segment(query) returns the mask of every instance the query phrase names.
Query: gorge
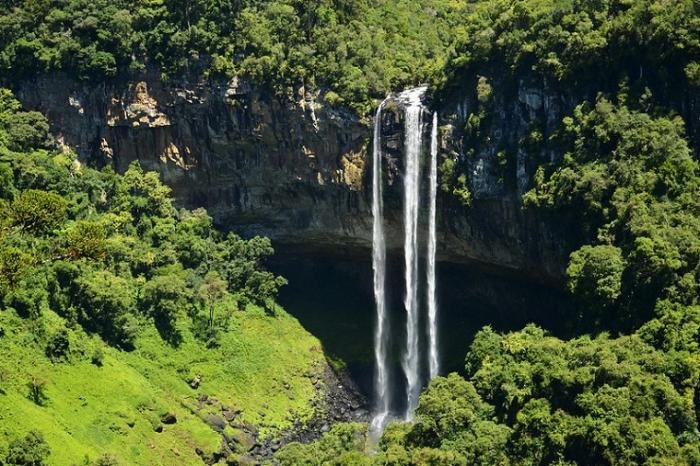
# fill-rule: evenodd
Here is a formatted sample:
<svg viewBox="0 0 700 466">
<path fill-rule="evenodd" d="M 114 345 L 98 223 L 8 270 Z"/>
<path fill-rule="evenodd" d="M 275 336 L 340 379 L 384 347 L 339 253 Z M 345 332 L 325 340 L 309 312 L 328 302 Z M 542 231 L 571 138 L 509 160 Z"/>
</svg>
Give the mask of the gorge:
<svg viewBox="0 0 700 466">
<path fill-rule="evenodd" d="M 468 291 L 476 311 L 493 314 L 500 305 L 500 317 L 492 319 L 497 328 L 517 328 L 518 322 L 537 321 L 564 335 L 567 331 L 555 315 L 557 303 L 565 302 L 562 291 L 565 243 L 557 227 L 520 208 L 517 194 L 499 187 L 499 175 L 489 168 L 490 153 L 479 154 L 468 177 L 475 187 L 473 204 L 468 209 L 438 194 L 437 168 L 442 159 L 462 156 L 460 125 L 464 125 L 472 98 L 463 95 L 459 104 L 442 108 L 444 128 L 438 133 L 438 110 L 429 118 L 418 101 L 427 91 L 423 87 L 385 100 L 378 108 L 372 126 L 323 102 L 323 96 L 299 90 L 300 100 L 291 103 L 257 89 L 241 80 L 195 86 L 190 84 L 166 85 L 155 79 L 97 90 L 59 76 L 20 86 L 18 94 L 28 106 L 46 111 L 60 142 L 76 149 L 84 159 L 123 170 L 135 159 L 147 169 L 155 169 L 172 189 L 179 204 L 191 208 L 206 207 L 216 224 L 249 237 L 258 234 L 270 237 L 280 257 L 306 256 L 317 263 L 333 260 L 360 263 L 373 256 L 377 313 L 386 300 L 382 268 L 394 275 L 404 269 L 404 284 L 391 277 L 393 288 L 411 287 L 404 303 L 384 304 L 398 309 L 411 308 L 411 320 L 385 309 L 382 323 L 364 325 L 362 332 L 375 334 L 374 340 L 377 388 L 368 385 L 370 365 L 361 350 L 343 355 L 366 397 L 376 403 L 378 425 L 386 421 L 390 412 L 405 418 L 415 407 L 418 391 L 438 371 L 435 275 L 439 261 L 463 274 L 468 270 L 485 289 Z M 326 343 L 330 338 L 315 317 L 310 325 L 305 319 L 311 311 L 295 299 L 297 271 L 276 260 L 272 267 L 289 278 L 291 290 L 282 292 L 283 304 Z M 522 87 L 519 99 L 508 107 L 525 121 L 537 118 L 538 112 L 557 111 L 555 106 L 544 107 L 541 87 Z M 448 370 L 457 370 L 469 337 L 447 347 Z M 466 317 L 450 311 L 444 325 L 475 332 L 482 317 L 453 325 Z M 513 279 L 518 292 L 506 300 L 493 291 Z M 408 340 L 400 372 L 394 367 L 402 339 Z M 552 296 L 538 311 L 534 296 L 543 294 L 550 289 Z M 428 321 L 418 320 L 418 302 L 425 303 Z M 381 154 L 383 183 L 373 175 Z M 456 306 L 456 294 L 443 290 L 444 299 Z M 496 137 L 510 131 L 510 126 L 492 129 Z M 418 337 L 428 342 L 418 355 Z M 528 124 L 520 123 L 514 131 L 525 132 Z M 411 188 L 405 191 L 403 179 L 412 179 Z M 424 372 L 418 364 L 418 358 L 426 357 Z M 410 235 L 404 235 L 404 222 L 410 225 Z M 403 267 L 395 263 L 398 256 L 405 258 Z M 535 291 L 525 292 L 527 282 Z M 423 177 L 416 172 L 423 164 Z M 308 280 L 320 280 L 313 273 Z"/>
<path fill-rule="evenodd" d="M 442 360 L 445 372 L 459 370 L 471 337 L 485 323 L 506 331 L 534 321 L 564 336 L 566 318 L 557 316 L 557 307 L 567 300 L 560 290 L 562 258 L 552 254 L 565 246 L 552 232 L 540 237 L 536 230 L 550 228 L 520 208 L 512 194 L 476 193 L 470 211 L 440 195 L 437 176 L 438 163 L 449 157 L 459 157 L 459 109 L 445 108 L 444 128 L 438 132 L 437 111 L 431 114 L 412 96 L 425 93 L 427 107 L 431 96 L 423 89 L 387 99 L 379 108 L 371 129 L 367 122 L 332 108 L 318 96 L 309 95 L 293 104 L 248 85 L 241 80 L 198 87 L 164 85 L 157 79 L 117 85 L 109 91 L 92 89 L 58 75 L 35 84 L 21 85 L 18 94 L 27 106 L 46 112 L 59 142 L 78 151 L 84 162 L 111 165 L 121 172 L 137 159 L 145 169 L 155 169 L 172 189 L 179 206 L 206 207 L 217 225 L 249 237 L 260 234 L 271 237 L 278 256 L 268 261 L 272 270 L 288 278 L 290 284 L 282 288 L 280 303 L 323 343 L 325 353 L 341 362 L 375 413 L 373 431 L 379 433 L 389 419 L 408 418 L 416 405 L 418 392 L 432 376 L 437 360 L 437 334 L 444 336 Z M 384 329 L 371 317 L 377 301 L 363 298 L 368 281 L 367 260 L 373 256 L 374 208 L 382 212 L 385 247 L 374 248 L 375 267 L 387 269 L 386 285 L 378 279 L 376 296 L 385 295 Z M 383 182 L 375 187 L 372 174 L 375 149 L 381 153 Z M 498 183 L 489 171 L 474 172 L 474 182 Z M 404 235 L 404 214 L 417 235 L 408 242 Z M 308 283 L 319 283 L 320 302 L 310 298 Z M 415 189 L 405 192 L 402 179 L 412 176 Z M 422 167 L 422 174 L 407 170 L 409 150 L 415 158 L 411 171 Z M 367 271 L 365 276 L 346 273 L 345 266 Z M 432 303 L 442 302 L 439 327 Z M 413 350 L 405 353 L 409 328 L 412 332 Z M 401 298 L 408 278 L 414 291 Z M 413 320 L 406 319 L 405 306 L 412 306 Z M 451 277 L 438 284 L 434 277 L 447 274 Z M 377 189 L 382 203 L 372 203 Z M 374 362 L 365 351 L 375 348 Z M 456 277 L 463 277 L 471 283 L 467 286 Z"/>
<path fill-rule="evenodd" d="M 700 20 L 695 0 L 375 0 L 92 0 L 34 1 L 8 0 L 0 7 L 0 354 L 0 464 L 11 466 L 97 466 L 152 465 L 283 466 L 700 465 Z"/>
<path fill-rule="evenodd" d="M 292 104 L 260 91 L 240 80 L 230 83 L 164 85 L 155 79 L 98 91 L 59 76 L 21 86 L 18 94 L 28 106 L 46 111 L 60 140 L 77 150 L 86 159 L 115 166 L 120 171 L 137 158 L 145 168 L 157 170 L 172 189 L 181 206 L 206 207 L 217 224 L 248 236 L 259 234 L 271 237 L 279 254 L 303 253 L 320 259 L 333 257 L 352 261 L 372 257 L 373 209 L 383 207 L 387 256 L 394 257 L 414 243 L 405 244 L 403 230 L 403 192 L 404 146 L 407 136 L 404 101 L 386 99 L 371 128 L 356 117 L 333 109 L 318 96 L 300 91 L 300 100 Z M 426 245 L 430 248 L 432 230 L 437 260 L 480 270 L 490 276 L 510 278 L 561 290 L 566 245 L 555 224 L 547 224 L 519 206 L 516 194 L 499 187 L 498 174 L 488 167 L 489 153 L 484 153 L 476 159 L 468 178 L 477 188 L 469 210 L 447 198 L 435 199 L 435 231 L 430 227 L 432 200 L 429 195 L 438 186 L 425 165 L 423 208 L 425 215 L 414 225 L 423 232 Z M 443 131 L 428 121 L 421 126 L 431 130 L 413 136 L 429 142 L 428 151 L 436 150 L 435 167 L 447 157 L 462 157 L 460 127 L 468 116 L 462 111 L 473 104 L 465 95 L 458 105 L 444 107 Z M 555 106 L 543 107 L 542 88 L 522 87 L 519 100 L 507 107 L 527 122 L 543 111 L 558 111 Z M 372 151 L 381 149 L 384 165 L 383 206 L 373 205 Z M 494 136 L 527 131 L 526 122 L 515 127 L 493 128 Z M 431 265 L 428 259 L 425 268 L 427 291 Z M 367 143 L 381 134 L 377 145 Z M 428 295 L 419 298 L 432 302 Z"/>
</svg>

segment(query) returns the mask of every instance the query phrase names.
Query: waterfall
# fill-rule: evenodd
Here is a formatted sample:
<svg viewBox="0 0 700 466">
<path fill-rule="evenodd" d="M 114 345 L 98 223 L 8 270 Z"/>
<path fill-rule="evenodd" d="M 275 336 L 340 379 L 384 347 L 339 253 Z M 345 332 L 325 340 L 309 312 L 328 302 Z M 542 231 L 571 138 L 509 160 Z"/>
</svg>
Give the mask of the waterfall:
<svg viewBox="0 0 700 466">
<path fill-rule="evenodd" d="M 419 338 L 418 329 L 419 325 L 418 278 L 418 226 L 420 195 L 420 159 L 422 144 L 422 129 L 421 118 L 423 109 L 421 100 L 426 88 L 421 87 L 408 90 L 400 94 L 399 98 L 404 102 L 405 108 L 404 120 L 405 124 L 404 199 L 404 239 L 405 289 L 404 305 L 406 312 L 406 345 L 402 360 L 402 367 L 407 381 L 406 390 L 407 405 L 404 418 L 411 420 L 418 401 L 421 385 L 419 375 Z"/>
<path fill-rule="evenodd" d="M 436 287 L 436 207 L 437 187 L 438 123 L 438 117 L 437 112 L 434 112 L 432 121 L 430 155 L 429 194 L 428 235 L 427 260 L 427 294 L 428 316 L 429 364 L 429 378 L 432 379 L 439 374 L 439 366 L 437 332 L 437 310 Z"/>
<path fill-rule="evenodd" d="M 405 285 L 404 306 L 406 313 L 406 342 L 400 363 L 406 379 L 406 405 L 403 419 L 412 421 L 420 392 L 425 381 L 421 374 L 420 332 L 419 271 L 419 220 L 421 173 L 423 97 L 426 86 L 407 90 L 398 95 L 398 99 L 404 106 L 404 171 L 403 176 L 404 204 L 403 208 Z M 374 122 L 372 165 L 372 192 L 373 240 L 372 254 L 374 295 L 376 306 L 376 324 L 374 337 L 375 377 L 374 381 L 375 401 L 374 411 L 370 429 L 370 439 L 375 446 L 390 416 L 392 389 L 389 371 L 388 349 L 390 335 L 386 291 L 386 241 L 384 232 L 381 137 L 381 116 L 386 100 L 377 109 Z M 427 283 L 428 333 L 428 371 L 431 379 L 439 373 L 437 326 L 436 271 L 436 206 L 437 184 L 437 112 L 433 116 L 430 152 L 429 177 L 429 199 L 426 279 Z"/>
<path fill-rule="evenodd" d="M 385 290 L 386 255 L 383 221 L 383 216 L 381 142 L 381 112 L 385 102 L 382 102 L 376 112 L 374 124 L 372 172 L 372 203 L 373 225 L 373 244 L 372 253 L 374 292 L 376 307 L 376 323 L 374 339 L 375 371 L 375 410 L 370 428 L 370 432 L 377 441 L 382 432 L 388 417 L 390 406 L 390 390 L 388 374 L 387 348 L 388 344 L 388 332 Z"/>
</svg>

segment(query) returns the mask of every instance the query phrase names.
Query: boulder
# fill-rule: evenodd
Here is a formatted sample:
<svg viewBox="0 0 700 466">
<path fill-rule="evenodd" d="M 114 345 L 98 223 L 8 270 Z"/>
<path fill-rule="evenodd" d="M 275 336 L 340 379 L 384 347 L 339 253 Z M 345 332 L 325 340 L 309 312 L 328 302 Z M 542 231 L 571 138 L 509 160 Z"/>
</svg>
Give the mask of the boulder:
<svg viewBox="0 0 700 466">
<path fill-rule="evenodd" d="M 174 424 L 177 422 L 177 418 L 175 414 L 171 412 L 167 412 L 160 417 L 161 422 L 164 424 Z"/>
<path fill-rule="evenodd" d="M 215 430 L 222 433 L 228 424 L 226 420 L 222 417 L 214 414 L 208 414 L 204 416 L 204 421 Z"/>
</svg>

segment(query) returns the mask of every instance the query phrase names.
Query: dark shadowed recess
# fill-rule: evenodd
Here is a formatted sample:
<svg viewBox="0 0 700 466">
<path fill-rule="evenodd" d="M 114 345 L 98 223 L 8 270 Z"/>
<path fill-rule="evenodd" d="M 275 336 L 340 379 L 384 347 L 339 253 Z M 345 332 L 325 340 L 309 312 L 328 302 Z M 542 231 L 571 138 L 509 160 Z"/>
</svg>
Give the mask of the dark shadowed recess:
<svg viewBox="0 0 700 466">
<path fill-rule="evenodd" d="M 372 284 L 373 278 L 370 258 L 353 258 L 293 252 L 283 246 L 277 246 L 277 253 L 268 265 L 271 270 L 286 277 L 290 283 L 280 291 L 279 301 L 307 330 L 320 339 L 332 363 L 344 365 L 363 393 L 371 398 L 373 365 L 373 338 L 375 322 L 375 309 Z M 528 323 L 536 323 L 556 335 L 567 335 L 566 295 L 561 291 L 527 281 L 526 277 L 498 274 L 473 265 L 439 263 L 438 268 L 439 325 L 442 369 L 444 373 L 463 370 L 463 360 L 475 333 L 488 324 L 498 331 L 518 330 Z M 400 369 L 400 358 L 405 332 L 404 301 L 403 257 L 391 257 L 387 269 L 387 290 L 390 311 L 392 372 L 396 394 L 403 393 L 404 382 Z M 424 271 L 421 270 L 421 294 L 425 293 Z M 427 350 L 423 370 L 427 364 Z M 424 348 L 426 335 L 422 335 Z"/>
</svg>

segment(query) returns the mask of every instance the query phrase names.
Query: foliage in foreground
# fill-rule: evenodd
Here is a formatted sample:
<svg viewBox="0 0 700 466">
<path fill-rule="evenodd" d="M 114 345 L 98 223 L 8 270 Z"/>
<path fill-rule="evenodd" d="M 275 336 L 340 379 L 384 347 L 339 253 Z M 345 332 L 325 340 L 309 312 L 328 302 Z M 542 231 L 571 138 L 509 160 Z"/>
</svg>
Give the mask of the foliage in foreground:
<svg viewBox="0 0 700 466">
<path fill-rule="evenodd" d="M 644 340 L 643 334 L 613 339 L 605 335 L 563 341 L 550 336 L 536 326 L 528 326 L 522 331 L 500 336 L 487 327 L 477 334 L 466 361 L 465 377 L 455 374 L 436 378 L 421 396 L 414 424 L 392 424 L 383 435 L 376 458 L 364 457 L 361 462 L 337 462 L 335 458 L 350 458 L 364 450 L 365 444 L 348 436 L 350 426 L 337 428 L 312 445 L 291 444 L 277 456 L 283 465 L 371 464 L 382 465 L 521 465 L 544 464 L 572 465 L 607 464 L 700 464 L 700 438 L 696 406 L 700 372 L 697 349 L 698 325 L 693 336 L 679 349 L 668 352 L 656 349 Z M 700 318 L 700 308 L 695 307 L 694 315 Z"/>
</svg>

